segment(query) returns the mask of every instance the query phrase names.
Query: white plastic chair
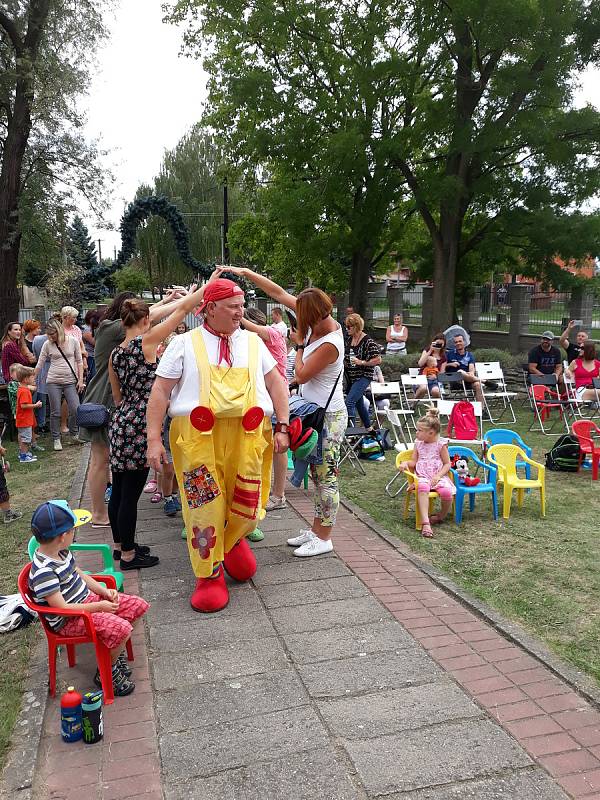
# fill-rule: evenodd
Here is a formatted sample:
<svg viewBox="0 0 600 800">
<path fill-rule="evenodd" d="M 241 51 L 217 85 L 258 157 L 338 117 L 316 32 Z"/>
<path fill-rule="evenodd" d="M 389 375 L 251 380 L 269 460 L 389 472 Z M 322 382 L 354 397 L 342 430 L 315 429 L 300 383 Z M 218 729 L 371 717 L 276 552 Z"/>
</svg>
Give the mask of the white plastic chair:
<svg viewBox="0 0 600 800">
<path fill-rule="evenodd" d="M 495 424 L 514 424 L 516 421 L 514 410 L 512 406 L 512 399 L 516 397 L 516 393 L 507 391 L 505 378 L 501 366 L 499 362 L 482 362 L 476 364 L 476 372 L 481 384 L 484 405 L 491 422 Z M 493 390 L 486 388 L 485 381 L 492 381 L 497 384 L 498 388 Z M 510 413 L 511 419 L 504 423 L 499 422 L 506 413 Z M 492 409 L 499 409 L 501 413 L 496 417 L 493 416 Z"/>
</svg>

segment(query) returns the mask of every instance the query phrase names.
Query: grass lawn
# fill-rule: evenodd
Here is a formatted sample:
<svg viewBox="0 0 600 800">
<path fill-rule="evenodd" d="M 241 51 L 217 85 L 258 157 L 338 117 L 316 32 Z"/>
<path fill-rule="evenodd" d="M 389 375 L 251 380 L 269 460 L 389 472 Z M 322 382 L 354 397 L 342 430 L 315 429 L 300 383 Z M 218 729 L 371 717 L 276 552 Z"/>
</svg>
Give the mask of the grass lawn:
<svg viewBox="0 0 600 800">
<path fill-rule="evenodd" d="M 17 575 L 27 560 L 27 544 L 31 535 L 29 525 L 33 511 L 39 503 L 55 497 L 68 498 L 73 477 L 81 455 L 81 446 L 66 446 L 62 452 L 55 452 L 50 449 L 38 454 L 38 463 L 19 465 L 16 443 L 4 441 L 11 467 L 7 480 L 11 498 L 11 508 L 23 512 L 23 518 L 8 525 L 0 524 L 0 594 L 10 594 L 16 592 Z M 16 716 L 20 707 L 23 679 L 26 673 L 31 650 L 38 637 L 43 635 L 38 624 L 33 624 L 24 630 L 0 635 L 0 730 L 0 771 L 4 765 Z M 47 437 L 40 440 L 47 448 L 51 448 L 51 439 Z"/>
<path fill-rule="evenodd" d="M 600 481 L 591 482 L 591 469 L 572 474 L 546 471 L 547 517 L 540 517 L 539 491 L 526 495 L 523 507 L 518 509 L 514 493 L 510 519 L 493 522 L 490 500 L 485 496 L 478 498 L 475 513 L 469 514 L 467 501 L 461 526 L 448 522 L 434 528 L 436 539 L 424 540 L 414 528 L 414 515 L 405 522 L 402 518 L 402 495 L 390 500 L 383 488 L 395 471 L 395 452 L 389 451 L 383 463 L 363 462 L 368 475 L 365 479 L 345 463 L 342 468 L 341 493 L 366 510 L 378 522 L 460 585 L 545 641 L 553 651 L 600 682 Z M 528 409 L 517 409 L 518 422 L 513 427 L 533 449 L 533 457 L 544 463 L 543 455 L 558 438 L 527 432 L 531 413 Z"/>
</svg>

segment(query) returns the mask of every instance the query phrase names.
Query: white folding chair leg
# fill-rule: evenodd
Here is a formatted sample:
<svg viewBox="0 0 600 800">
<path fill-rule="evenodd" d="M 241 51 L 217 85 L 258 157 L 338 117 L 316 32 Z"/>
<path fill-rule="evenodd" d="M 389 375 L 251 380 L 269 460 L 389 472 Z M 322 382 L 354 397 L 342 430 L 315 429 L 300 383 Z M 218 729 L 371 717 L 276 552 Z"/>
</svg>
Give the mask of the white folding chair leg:
<svg viewBox="0 0 600 800">
<path fill-rule="evenodd" d="M 401 477 L 402 473 L 398 471 L 387 483 L 384 488 L 386 493 L 390 498 L 394 498 L 398 496 L 404 489 L 407 485 L 406 481 L 400 485 L 400 486 L 396 491 L 392 492 L 391 488 L 397 479 Z"/>
</svg>

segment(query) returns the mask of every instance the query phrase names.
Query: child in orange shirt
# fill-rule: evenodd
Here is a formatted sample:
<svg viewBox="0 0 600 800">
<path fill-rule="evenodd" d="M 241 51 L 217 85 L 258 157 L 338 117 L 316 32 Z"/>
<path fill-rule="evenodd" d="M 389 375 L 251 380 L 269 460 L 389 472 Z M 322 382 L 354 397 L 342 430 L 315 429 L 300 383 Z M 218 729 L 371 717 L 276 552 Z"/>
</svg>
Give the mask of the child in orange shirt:
<svg viewBox="0 0 600 800">
<path fill-rule="evenodd" d="M 428 387 L 430 392 L 435 387 L 440 387 L 437 378 L 439 371 L 437 367 L 437 360 L 433 355 L 427 358 L 425 367 L 423 368 L 422 373 L 427 377 Z"/>
<path fill-rule="evenodd" d="M 19 384 L 17 392 L 16 412 L 15 416 L 19 445 L 19 463 L 31 463 L 37 461 L 37 457 L 29 450 L 44 450 L 41 446 L 36 443 L 35 430 L 36 423 L 34 410 L 41 407 L 43 401 L 32 402 L 32 387 L 35 392 L 34 370 L 30 367 L 19 365 L 15 371 L 15 376 Z"/>
</svg>

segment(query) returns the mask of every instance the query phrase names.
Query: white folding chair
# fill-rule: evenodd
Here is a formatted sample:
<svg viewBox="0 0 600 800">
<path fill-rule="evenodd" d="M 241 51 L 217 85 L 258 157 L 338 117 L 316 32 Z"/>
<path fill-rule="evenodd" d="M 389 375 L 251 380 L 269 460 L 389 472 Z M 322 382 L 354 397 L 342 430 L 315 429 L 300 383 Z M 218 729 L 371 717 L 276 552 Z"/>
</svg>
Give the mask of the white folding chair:
<svg viewBox="0 0 600 800">
<path fill-rule="evenodd" d="M 508 392 L 506 388 L 506 384 L 503 372 L 499 362 L 482 362 L 476 364 L 476 374 L 480 381 L 481 385 L 484 406 L 491 422 L 495 424 L 512 424 L 517 422 L 511 400 L 518 395 L 514 392 Z M 496 390 L 486 388 L 486 381 L 494 382 L 497 386 Z M 506 413 L 510 413 L 511 419 L 505 423 L 500 422 Z M 492 409 L 499 409 L 500 413 L 497 417 L 493 416 Z"/>
<path fill-rule="evenodd" d="M 383 421 L 388 419 L 386 413 L 389 408 L 394 408 L 400 417 L 412 417 L 414 413 L 404 402 L 401 387 L 398 381 L 384 383 L 372 382 L 370 386 L 371 394 L 375 408 L 374 411 L 378 427 L 382 427 Z M 381 408 L 378 407 L 381 400 L 389 400 L 388 404 L 382 404 Z"/>
<path fill-rule="evenodd" d="M 408 414 L 412 415 L 413 411 L 407 412 L 403 412 L 400 410 L 388 408 L 386 412 L 387 419 L 390 425 L 393 434 L 396 441 L 394 445 L 395 450 L 401 452 L 408 449 L 412 449 L 413 444 L 412 440 L 412 436 L 408 426 L 407 417 Z"/>
<path fill-rule="evenodd" d="M 483 404 L 479 401 L 475 401 L 469 400 L 474 409 L 474 413 L 478 426 L 478 438 L 468 440 L 464 440 L 448 437 L 450 445 L 461 445 L 470 446 L 479 445 L 483 449 L 484 445 L 483 424 Z M 442 399 L 437 401 L 437 406 L 440 418 L 445 418 L 447 424 L 454 407 L 458 401 L 454 401 Z"/>
<path fill-rule="evenodd" d="M 576 391 L 575 380 L 567 374 L 569 363 L 567 360 L 563 360 L 563 381 L 564 383 L 566 396 L 571 405 L 571 410 L 574 416 L 584 417 L 583 410 L 584 403 L 578 400 Z"/>
<path fill-rule="evenodd" d="M 595 399 L 591 400 L 578 400 L 576 387 L 574 378 L 567 375 L 567 371 L 569 364 L 566 360 L 563 363 L 563 378 L 567 399 L 570 405 L 570 410 L 573 416 L 577 416 L 583 419 L 594 419 L 598 417 L 600 410 L 598 400 L 598 389 L 595 385 L 598 379 L 593 379 L 593 384 L 591 388 L 595 389 Z"/>
</svg>

